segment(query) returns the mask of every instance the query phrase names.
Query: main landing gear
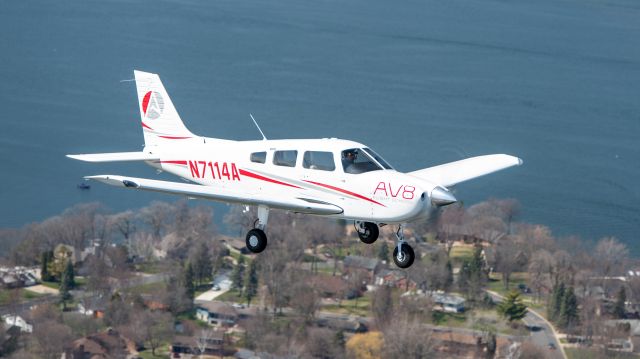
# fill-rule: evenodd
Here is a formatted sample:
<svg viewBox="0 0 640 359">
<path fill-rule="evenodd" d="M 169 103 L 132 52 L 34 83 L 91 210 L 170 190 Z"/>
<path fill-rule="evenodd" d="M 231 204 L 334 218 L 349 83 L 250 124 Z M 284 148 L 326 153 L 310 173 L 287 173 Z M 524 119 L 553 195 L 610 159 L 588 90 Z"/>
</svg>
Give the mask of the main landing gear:
<svg viewBox="0 0 640 359">
<path fill-rule="evenodd" d="M 248 250 L 254 253 L 258 253 L 263 252 L 267 245 L 267 237 L 264 231 L 266 227 L 268 220 L 269 208 L 265 206 L 258 206 L 258 218 L 254 224 L 254 228 L 249 231 L 246 236 L 246 246 Z"/>
<path fill-rule="evenodd" d="M 393 253 L 393 259 L 396 265 L 401 268 L 407 268 L 411 266 L 415 259 L 415 254 L 411 246 L 405 242 L 403 230 L 404 230 L 404 224 L 400 224 L 396 233 L 397 240 L 398 240 Z M 361 241 L 367 244 L 371 244 L 375 242 L 379 235 L 379 229 L 377 224 L 371 222 L 355 221 L 354 224 L 356 230 Z"/>
<path fill-rule="evenodd" d="M 355 221 L 354 225 L 361 241 L 367 244 L 371 244 L 375 242 L 379 235 L 379 231 L 378 226 L 374 223 L 369 222 Z"/>
<path fill-rule="evenodd" d="M 398 228 L 396 235 L 398 241 L 396 246 L 393 252 L 393 259 L 396 265 L 401 268 L 407 268 L 411 266 L 414 262 L 415 256 L 414 252 L 411 246 L 405 242 L 403 232 L 404 224 L 400 224 Z"/>
</svg>

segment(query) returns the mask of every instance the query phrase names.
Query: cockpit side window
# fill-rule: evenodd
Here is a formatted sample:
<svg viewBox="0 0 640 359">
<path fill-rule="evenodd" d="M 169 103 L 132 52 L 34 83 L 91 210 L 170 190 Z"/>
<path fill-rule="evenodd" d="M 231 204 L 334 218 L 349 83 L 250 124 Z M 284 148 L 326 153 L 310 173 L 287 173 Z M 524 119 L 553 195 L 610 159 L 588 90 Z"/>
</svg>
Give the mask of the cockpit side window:
<svg viewBox="0 0 640 359">
<path fill-rule="evenodd" d="M 309 169 L 321 170 L 328 171 L 335 171 L 335 164 L 332 152 L 316 151 L 305 151 L 303 159 L 303 167 Z"/>
<path fill-rule="evenodd" d="M 379 170 L 383 169 L 367 152 L 361 149 L 354 148 L 342 151 L 341 155 L 343 168 L 345 173 L 356 174 Z"/>
<path fill-rule="evenodd" d="M 250 158 L 251 162 L 260 163 L 264 164 L 266 161 L 266 152 L 253 152 L 255 153 L 251 153 Z"/>
<path fill-rule="evenodd" d="M 297 156 L 297 150 L 286 150 L 284 151 L 274 151 L 273 164 L 280 166 L 295 167 Z"/>
</svg>

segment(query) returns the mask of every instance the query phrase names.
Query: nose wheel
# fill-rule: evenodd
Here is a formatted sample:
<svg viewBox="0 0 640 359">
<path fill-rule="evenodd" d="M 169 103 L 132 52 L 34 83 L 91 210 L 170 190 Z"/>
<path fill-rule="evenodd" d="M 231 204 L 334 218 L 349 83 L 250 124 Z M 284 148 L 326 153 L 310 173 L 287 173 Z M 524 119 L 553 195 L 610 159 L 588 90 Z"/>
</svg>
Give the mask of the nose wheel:
<svg viewBox="0 0 640 359">
<path fill-rule="evenodd" d="M 404 269 L 410 267 L 413 263 L 415 259 L 415 254 L 411 246 L 405 242 L 403 233 L 404 225 L 400 225 L 397 230 L 396 235 L 398 241 L 393 253 L 393 259 L 395 264 L 400 268 Z"/>
<path fill-rule="evenodd" d="M 249 231 L 246 236 L 246 246 L 248 250 L 254 253 L 258 253 L 263 252 L 267 245 L 267 237 L 264 231 L 258 228 L 254 228 Z"/>
<path fill-rule="evenodd" d="M 363 243 L 370 244 L 374 243 L 377 239 L 379 235 L 379 231 L 378 226 L 374 223 L 369 222 L 355 221 L 354 224 L 357 232 L 360 239 Z"/>
<path fill-rule="evenodd" d="M 259 253 L 265 250 L 267 243 L 267 237 L 264 231 L 266 227 L 268 219 L 269 208 L 265 206 L 258 206 L 258 219 L 257 219 L 253 229 L 249 230 L 246 236 L 246 246 L 248 250 L 254 253 Z"/>
</svg>

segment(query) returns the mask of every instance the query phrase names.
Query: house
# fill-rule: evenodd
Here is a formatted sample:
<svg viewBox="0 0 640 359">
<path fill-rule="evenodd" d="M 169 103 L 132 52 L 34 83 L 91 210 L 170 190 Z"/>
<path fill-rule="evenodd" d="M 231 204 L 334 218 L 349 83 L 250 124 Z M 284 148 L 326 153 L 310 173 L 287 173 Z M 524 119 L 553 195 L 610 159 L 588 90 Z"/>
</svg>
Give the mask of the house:
<svg viewBox="0 0 640 359">
<path fill-rule="evenodd" d="M 224 332 L 220 331 L 215 331 L 211 332 L 200 332 L 202 333 L 206 333 L 206 335 L 194 336 L 175 336 L 172 342 L 170 350 L 173 357 L 179 357 L 183 354 L 192 355 L 220 355 L 222 350 L 224 350 Z"/>
<path fill-rule="evenodd" d="M 69 344 L 65 349 L 62 358 L 66 359 L 123 358 L 137 358 L 137 353 L 135 343 L 122 335 L 116 330 L 109 328 L 106 331 L 90 335 L 76 340 Z"/>
<path fill-rule="evenodd" d="M 363 333 L 368 331 L 368 328 L 365 322 L 361 320 L 349 318 L 350 319 L 334 318 L 319 318 L 315 321 L 317 326 L 331 329 L 335 331 L 342 331 L 350 333 Z"/>
<path fill-rule="evenodd" d="M 459 296 L 445 293 L 434 292 L 430 295 L 435 305 L 434 309 L 446 312 L 455 313 L 461 313 L 465 311 L 465 299 Z"/>
<path fill-rule="evenodd" d="M 348 289 L 348 284 L 343 278 L 338 276 L 321 275 L 317 275 L 310 278 L 310 283 L 313 288 L 317 289 L 323 298 L 335 298 L 340 299 L 344 297 Z"/>
<path fill-rule="evenodd" d="M 404 290 L 412 290 L 416 289 L 417 285 L 416 281 L 411 278 L 411 273 L 402 270 L 396 269 L 382 269 L 376 274 L 375 279 L 375 284 L 379 286 L 384 285 L 393 287 L 398 288 Z"/>
<path fill-rule="evenodd" d="M 0 269 L 0 285 L 8 289 L 13 288 L 18 288 L 32 286 L 37 284 L 38 279 L 39 275 L 39 271 L 37 268 L 17 267 L 4 267 Z"/>
<path fill-rule="evenodd" d="M 25 321 L 22 317 L 18 316 L 10 315 L 5 315 L 1 317 L 8 328 L 15 327 L 21 328 L 20 329 L 20 331 L 26 333 L 32 333 L 33 331 L 33 326 Z"/>
<path fill-rule="evenodd" d="M 374 275 L 382 268 L 383 264 L 380 260 L 373 258 L 369 258 L 361 256 L 353 255 L 349 255 L 344 258 L 343 263 L 343 268 L 344 272 L 348 275 L 354 272 L 360 272 L 365 273 L 371 283 L 374 279 Z"/>
<path fill-rule="evenodd" d="M 204 321 L 211 325 L 228 326 L 234 326 L 238 318 L 238 314 L 234 307 L 227 303 L 218 301 L 196 301 L 196 315 L 197 319 Z"/>
<path fill-rule="evenodd" d="M 85 300 L 83 299 L 77 306 L 77 311 L 82 314 L 96 318 L 103 318 L 107 307 L 107 301 L 102 299 Z"/>
</svg>

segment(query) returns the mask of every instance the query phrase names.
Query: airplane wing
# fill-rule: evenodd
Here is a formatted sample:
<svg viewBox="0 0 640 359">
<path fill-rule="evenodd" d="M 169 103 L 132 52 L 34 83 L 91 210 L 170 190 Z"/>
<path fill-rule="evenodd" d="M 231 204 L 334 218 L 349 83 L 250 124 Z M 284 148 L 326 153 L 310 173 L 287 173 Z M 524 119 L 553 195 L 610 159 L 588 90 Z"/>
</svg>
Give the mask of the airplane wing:
<svg viewBox="0 0 640 359">
<path fill-rule="evenodd" d="M 132 161 L 146 161 L 159 160 L 160 157 L 151 153 L 141 152 L 118 152 L 116 153 L 107 153 L 87 154 L 83 154 L 67 155 L 67 157 L 78 160 L 89 162 L 109 162 Z"/>
<path fill-rule="evenodd" d="M 447 187 L 472 179 L 514 166 L 522 165 L 523 161 L 520 158 L 504 154 L 494 154 L 469 158 L 408 173 L 410 175 Z"/>
<path fill-rule="evenodd" d="M 271 208 L 276 208 L 301 213 L 324 215 L 339 214 L 344 211 L 341 207 L 310 197 L 300 196 L 296 197 L 284 198 L 281 196 L 270 196 L 260 195 L 194 184 L 181 183 L 113 175 L 98 175 L 96 176 L 88 176 L 84 179 L 96 180 L 110 185 L 132 189 L 151 191 L 171 194 L 182 195 L 189 197 L 200 198 L 217 201 L 251 205 L 265 205 Z"/>
</svg>

